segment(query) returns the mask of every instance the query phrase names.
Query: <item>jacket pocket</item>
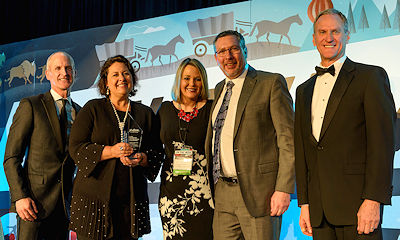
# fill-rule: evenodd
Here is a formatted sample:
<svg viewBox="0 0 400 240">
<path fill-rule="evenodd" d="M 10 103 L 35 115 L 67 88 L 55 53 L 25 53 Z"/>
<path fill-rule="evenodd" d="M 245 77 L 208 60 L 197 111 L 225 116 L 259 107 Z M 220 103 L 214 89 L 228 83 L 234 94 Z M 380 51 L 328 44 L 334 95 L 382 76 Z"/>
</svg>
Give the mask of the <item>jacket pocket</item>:
<svg viewBox="0 0 400 240">
<path fill-rule="evenodd" d="M 270 162 L 268 163 L 260 164 L 258 165 L 259 171 L 262 174 L 273 172 L 276 172 L 278 169 L 278 162 Z"/>
<path fill-rule="evenodd" d="M 36 174 L 29 174 L 28 176 L 31 183 L 38 184 L 44 184 L 46 183 L 44 175 Z"/>
</svg>

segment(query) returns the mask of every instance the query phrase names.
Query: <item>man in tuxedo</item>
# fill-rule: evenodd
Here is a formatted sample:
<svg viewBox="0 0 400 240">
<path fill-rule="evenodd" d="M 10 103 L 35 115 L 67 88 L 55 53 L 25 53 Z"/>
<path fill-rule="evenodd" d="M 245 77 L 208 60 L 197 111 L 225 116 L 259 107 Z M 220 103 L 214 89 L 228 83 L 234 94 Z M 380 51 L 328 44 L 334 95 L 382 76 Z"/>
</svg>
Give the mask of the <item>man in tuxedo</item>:
<svg viewBox="0 0 400 240">
<path fill-rule="evenodd" d="M 390 204 L 392 189 L 392 177 L 394 150 L 394 127 L 396 114 L 387 74 L 383 68 L 354 62 L 345 56 L 345 50 L 349 35 L 347 19 L 342 13 L 334 9 L 328 9 L 319 14 L 314 23 L 313 42 L 321 56 L 321 65 L 316 68 L 317 73 L 297 88 L 295 112 L 295 145 L 296 175 L 298 202 L 301 207 L 300 224 L 303 233 L 318 239 L 382 239 L 381 220 L 383 205 Z"/>
<path fill-rule="evenodd" d="M 294 145 L 293 141 L 294 117 L 292 100 L 284 77 L 279 74 L 259 71 L 246 64 L 247 50 L 243 36 L 235 31 L 228 30 L 221 33 L 214 40 L 215 59 L 226 78 L 215 87 L 215 100 L 212 106 L 206 141 L 206 153 L 209 164 L 209 174 L 215 202 L 215 210 L 213 223 L 214 239 L 279 239 L 281 220 L 281 215 L 287 210 L 290 203 L 290 195 L 294 190 Z"/>
<path fill-rule="evenodd" d="M 68 199 L 72 186 L 73 176 L 75 168 L 73 162 L 68 153 L 68 136 L 70 127 L 80 107 L 72 101 L 69 95 L 70 88 L 74 81 L 75 73 L 74 61 L 70 55 L 64 52 L 56 52 L 49 56 L 46 67 L 46 77 L 50 82 L 52 88 L 49 92 L 35 96 L 22 99 L 16 112 L 9 132 L 4 159 L 4 168 L 10 189 L 11 201 L 11 211 L 15 211 L 18 215 L 18 240 L 47 239 L 68 239 L 68 222 L 66 200 Z"/>
</svg>

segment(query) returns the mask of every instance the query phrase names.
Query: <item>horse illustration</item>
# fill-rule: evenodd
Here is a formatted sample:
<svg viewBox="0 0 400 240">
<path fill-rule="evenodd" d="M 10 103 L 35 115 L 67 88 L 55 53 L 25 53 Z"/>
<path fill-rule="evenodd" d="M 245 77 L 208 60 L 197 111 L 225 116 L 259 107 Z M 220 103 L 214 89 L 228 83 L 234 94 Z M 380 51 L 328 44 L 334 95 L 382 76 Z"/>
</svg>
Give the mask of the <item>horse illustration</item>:
<svg viewBox="0 0 400 240">
<path fill-rule="evenodd" d="M 174 56 L 177 58 L 177 62 L 179 60 L 177 56 L 175 54 L 175 49 L 177 42 L 184 43 L 184 39 L 180 36 L 182 35 L 179 35 L 175 37 L 165 45 L 156 45 L 150 48 L 148 51 L 145 62 L 149 61 L 148 60 L 149 54 L 153 55 L 152 56 L 151 63 L 152 61 L 152 66 L 155 59 L 158 57 L 158 58 L 162 66 L 163 64 L 161 61 L 161 56 L 164 55 L 169 55 L 170 57 L 170 64 L 172 61 L 172 56 Z"/>
<path fill-rule="evenodd" d="M 279 46 L 281 42 L 284 35 L 289 41 L 290 45 L 292 45 L 291 40 L 288 35 L 289 30 L 291 26 L 293 23 L 297 23 L 298 25 L 302 25 L 303 23 L 298 14 L 293 16 L 292 16 L 285 19 L 279 22 L 275 22 L 267 20 L 263 20 L 256 23 L 255 24 L 250 34 L 250 36 L 252 36 L 256 28 L 258 29 L 258 33 L 256 37 L 258 42 L 259 38 L 267 33 L 266 39 L 270 44 L 269 40 L 269 37 L 270 33 L 281 35 L 279 43 Z"/>
<path fill-rule="evenodd" d="M 10 73 L 10 77 L 6 80 L 4 81 L 8 81 L 9 88 L 10 86 L 11 88 L 11 84 L 14 78 L 23 78 L 25 81 L 25 85 L 26 85 L 28 81 L 31 85 L 32 82 L 29 79 L 30 75 L 35 76 L 36 66 L 35 61 L 32 61 L 32 63 L 27 60 L 25 60 L 18 66 L 14 67 L 7 71 L 8 72 Z"/>
</svg>

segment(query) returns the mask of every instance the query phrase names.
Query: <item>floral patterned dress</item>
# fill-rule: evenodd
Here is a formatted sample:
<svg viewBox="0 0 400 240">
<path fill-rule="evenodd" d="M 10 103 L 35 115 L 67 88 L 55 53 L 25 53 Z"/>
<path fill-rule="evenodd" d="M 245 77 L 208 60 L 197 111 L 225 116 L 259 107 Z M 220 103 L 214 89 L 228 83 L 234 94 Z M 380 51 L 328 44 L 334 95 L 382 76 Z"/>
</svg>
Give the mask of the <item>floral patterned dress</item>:
<svg viewBox="0 0 400 240">
<path fill-rule="evenodd" d="M 159 109 L 158 114 L 161 120 L 161 129 L 160 136 L 163 143 L 165 145 L 166 157 L 161 174 L 161 180 L 159 206 L 160 215 L 162 220 L 164 239 L 188 239 L 192 240 L 199 239 L 203 240 L 212 239 L 212 221 L 214 205 L 211 195 L 210 184 L 206 168 L 207 162 L 204 151 L 204 145 L 211 105 L 211 101 L 208 101 L 203 107 L 199 109 L 198 115 L 188 123 L 178 118 L 178 109 L 175 108 L 172 102 L 164 102 Z M 182 175 L 176 176 L 172 174 L 173 166 L 173 155 L 175 149 L 181 149 L 183 146 L 183 142 L 194 150 L 191 175 Z M 179 132 L 183 127 L 187 130 Z"/>
</svg>

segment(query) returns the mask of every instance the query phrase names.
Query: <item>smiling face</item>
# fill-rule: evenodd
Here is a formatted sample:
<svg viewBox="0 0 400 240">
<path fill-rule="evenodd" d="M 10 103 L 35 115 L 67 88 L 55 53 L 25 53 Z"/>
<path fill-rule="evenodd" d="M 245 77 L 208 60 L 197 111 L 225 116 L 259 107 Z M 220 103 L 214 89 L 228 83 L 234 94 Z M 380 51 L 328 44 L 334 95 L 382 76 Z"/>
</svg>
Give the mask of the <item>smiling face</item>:
<svg viewBox="0 0 400 240">
<path fill-rule="evenodd" d="M 109 88 L 110 92 L 110 97 L 115 98 L 121 99 L 123 98 L 127 98 L 132 90 L 133 86 L 132 80 L 133 78 L 128 68 L 124 63 L 119 62 L 115 62 L 108 68 L 107 81 L 106 86 Z"/>
<path fill-rule="evenodd" d="M 348 32 L 346 32 L 344 28 L 342 19 L 338 15 L 334 14 L 328 14 L 320 17 L 315 24 L 314 32 L 313 37 L 313 43 L 317 48 L 320 54 L 321 58 L 321 62 L 322 66 L 326 67 L 330 65 L 334 62 L 341 58 L 345 53 L 345 48 L 347 43 L 350 38 Z"/>
<path fill-rule="evenodd" d="M 186 65 L 183 70 L 182 73 L 180 84 L 180 90 L 181 96 L 180 96 L 182 103 L 194 102 L 198 102 L 197 101 L 202 89 L 202 82 L 199 70 L 194 66 L 192 65 Z"/>
<path fill-rule="evenodd" d="M 74 80 L 75 71 L 68 57 L 63 54 L 59 52 L 52 55 L 49 60 L 46 72 L 46 78 L 50 81 L 52 89 L 57 92 L 60 96 L 65 97 L 67 96 L 69 88 L 70 88 Z"/>
<path fill-rule="evenodd" d="M 222 70 L 226 77 L 233 79 L 239 77 L 243 72 L 246 65 L 246 50 L 242 49 L 238 40 L 234 35 L 228 35 L 217 39 L 215 43 L 215 47 L 216 51 L 215 58 L 221 70 Z M 227 50 L 232 48 L 232 47 L 241 49 L 238 53 L 233 53 L 232 50 Z M 223 56 L 219 55 L 218 52 L 224 52 L 225 49 L 226 54 Z"/>
</svg>

